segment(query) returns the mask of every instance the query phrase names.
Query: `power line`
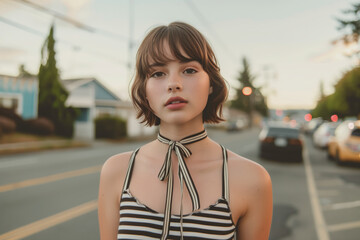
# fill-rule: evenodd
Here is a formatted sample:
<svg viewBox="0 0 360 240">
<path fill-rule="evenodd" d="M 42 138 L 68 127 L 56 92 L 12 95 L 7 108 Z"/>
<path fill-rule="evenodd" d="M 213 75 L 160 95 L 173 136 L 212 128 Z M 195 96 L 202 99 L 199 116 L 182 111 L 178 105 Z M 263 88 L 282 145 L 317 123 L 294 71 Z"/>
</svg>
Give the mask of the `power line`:
<svg viewBox="0 0 360 240">
<path fill-rule="evenodd" d="M 8 19 L 4 18 L 0 16 L 0 22 L 2 22 L 9 25 L 14 27 L 25 31 L 36 35 L 41 35 L 39 36 L 46 37 L 44 36 L 46 35 L 41 32 L 34 29 L 30 28 L 26 26 L 15 22 Z"/>
<path fill-rule="evenodd" d="M 27 6 L 50 15 L 65 22 L 69 23 L 74 26 L 82 30 L 92 33 L 96 33 L 104 35 L 111 38 L 124 41 L 128 41 L 128 38 L 122 35 L 119 35 L 109 31 L 98 28 L 96 28 L 78 21 L 70 18 L 63 14 L 35 3 L 31 2 L 27 0 L 12 0 Z"/>
<path fill-rule="evenodd" d="M 213 36 L 217 38 L 217 40 L 231 57 L 235 59 L 237 59 L 233 54 L 228 48 L 227 46 L 222 40 L 217 33 L 216 33 L 208 22 L 206 18 L 196 6 L 191 0 L 185 0 L 184 2 L 187 4 L 190 9 L 208 30 Z"/>
<path fill-rule="evenodd" d="M 107 60 L 111 60 L 113 62 L 117 62 L 125 66 L 127 66 L 127 62 L 117 59 L 114 57 L 104 54 L 97 52 L 92 51 L 88 51 L 81 49 L 81 47 L 70 42 L 62 40 L 56 40 L 60 43 L 65 44 L 70 46 L 74 49 L 79 50 L 92 55 L 99 57 L 106 58 Z M 29 33 L 43 37 L 43 39 L 47 35 L 37 30 L 24 25 L 13 21 L 6 18 L 0 16 L 0 22 L 2 22 L 13 27 L 20 29 Z"/>
</svg>

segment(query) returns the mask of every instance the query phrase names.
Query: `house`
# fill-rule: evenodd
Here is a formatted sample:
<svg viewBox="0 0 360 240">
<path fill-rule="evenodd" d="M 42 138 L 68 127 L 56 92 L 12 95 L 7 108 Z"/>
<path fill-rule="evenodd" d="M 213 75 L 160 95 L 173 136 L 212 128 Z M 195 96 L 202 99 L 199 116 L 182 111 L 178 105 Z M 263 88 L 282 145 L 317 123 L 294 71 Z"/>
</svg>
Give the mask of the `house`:
<svg viewBox="0 0 360 240">
<path fill-rule="evenodd" d="M 62 82 L 69 93 L 66 103 L 67 106 L 71 106 L 80 110 L 80 114 L 75 123 L 75 128 L 74 137 L 84 139 L 94 139 L 95 135 L 94 119 L 98 116 L 105 114 L 115 115 L 127 120 L 127 135 L 133 137 L 143 135 L 153 134 L 155 130 L 154 128 L 149 128 L 142 125 L 137 121 L 135 110 L 131 102 L 122 100 L 99 81 L 95 78 L 79 78 L 77 79 L 71 79 L 63 80 Z"/>
<path fill-rule="evenodd" d="M 127 136 L 134 137 L 152 134 L 155 132 L 155 128 L 151 128 L 141 125 L 137 119 L 135 110 L 131 102 L 122 100 L 99 81 L 95 78 L 79 78 L 75 79 L 69 79 L 61 81 L 70 94 L 66 101 L 66 105 L 79 109 L 80 114 L 76 120 L 74 128 L 75 128 L 74 137 L 82 139 L 95 139 L 95 133 L 94 119 L 98 116 L 105 114 L 115 115 L 127 120 Z M 38 96 L 39 90 L 38 79 L 36 76 L 26 77 L 19 77 L 4 75 L 0 75 L 0 107 L 11 108 L 24 119 L 28 119 L 37 118 L 38 104 Z"/>
<path fill-rule="evenodd" d="M 0 75 L 0 107 L 14 109 L 16 113 L 25 119 L 37 118 L 38 95 L 38 81 L 37 77 L 17 77 L 4 75 Z"/>
</svg>

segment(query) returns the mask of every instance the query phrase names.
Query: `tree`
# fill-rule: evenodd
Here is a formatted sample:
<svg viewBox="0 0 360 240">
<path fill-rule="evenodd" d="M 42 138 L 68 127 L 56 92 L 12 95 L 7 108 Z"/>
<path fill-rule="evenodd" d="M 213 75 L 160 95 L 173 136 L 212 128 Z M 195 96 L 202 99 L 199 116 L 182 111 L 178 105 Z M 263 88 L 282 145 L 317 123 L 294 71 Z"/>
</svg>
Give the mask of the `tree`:
<svg viewBox="0 0 360 240">
<path fill-rule="evenodd" d="M 268 109 L 265 97 L 261 94 L 261 88 L 256 88 L 254 85 L 255 76 L 251 74 L 249 64 L 245 56 L 242 60 L 242 68 L 237 79 L 240 83 L 239 88 L 236 88 L 236 94 L 235 99 L 231 101 L 230 107 L 238 109 L 244 111 L 249 114 L 254 110 L 256 110 L 264 116 L 268 116 Z M 252 93 L 248 96 L 244 95 L 242 91 L 243 91 L 244 87 L 249 87 L 252 89 Z"/>
<path fill-rule="evenodd" d="M 36 75 L 32 74 L 25 69 L 25 65 L 23 64 L 22 63 L 19 67 L 19 72 L 18 76 L 21 77 L 33 77 Z"/>
<path fill-rule="evenodd" d="M 333 42 L 336 43 L 340 40 L 341 41 L 343 42 L 345 46 L 347 46 L 354 43 L 358 43 L 360 34 L 360 3 L 356 3 L 358 4 L 352 4 L 352 9 L 350 9 L 343 11 L 343 13 L 348 15 L 348 19 L 340 19 L 338 18 L 337 20 L 340 25 L 338 28 L 340 30 L 346 30 L 350 29 L 350 32 L 346 32 L 339 40 L 337 40 Z M 359 51 L 355 51 L 348 54 L 349 56 L 356 55 L 359 60 Z"/>
<path fill-rule="evenodd" d="M 336 83 L 334 93 L 320 100 L 315 108 L 312 112 L 314 117 L 321 117 L 324 119 L 329 119 L 332 114 L 337 114 L 340 118 L 358 116 L 356 117 L 360 117 L 360 67 L 356 67 L 351 70 L 345 73 L 341 79 Z"/>
<path fill-rule="evenodd" d="M 324 85 L 323 81 L 320 81 L 319 92 L 319 101 L 320 101 L 326 97 L 324 90 Z"/>
<path fill-rule="evenodd" d="M 71 137 L 73 133 L 73 124 L 76 116 L 76 112 L 74 109 L 65 107 L 65 102 L 68 96 L 68 93 L 62 85 L 60 81 L 59 72 L 56 65 L 55 50 L 54 26 L 52 25 L 48 36 L 43 45 L 41 52 L 41 62 L 38 75 L 39 81 L 38 111 L 39 117 L 44 117 L 52 121 L 55 126 L 55 132 L 59 135 Z"/>
</svg>

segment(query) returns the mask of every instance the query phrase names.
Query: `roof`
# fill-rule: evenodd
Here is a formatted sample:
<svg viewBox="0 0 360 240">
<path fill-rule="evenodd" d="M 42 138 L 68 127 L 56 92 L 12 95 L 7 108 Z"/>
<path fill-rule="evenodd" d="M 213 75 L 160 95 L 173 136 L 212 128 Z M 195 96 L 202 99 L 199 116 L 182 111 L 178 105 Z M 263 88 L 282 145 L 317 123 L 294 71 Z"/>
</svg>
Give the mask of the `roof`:
<svg viewBox="0 0 360 240">
<path fill-rule="evenodd" d="M 91 82 L 95 82 L 97 84 L 113 97 L 117 100 L 121 100 L 119 97 L 103 84 L 100 81 L 93 77 L 88 77 L 90 78 L 86 78 L 68 79 L 63 79 L 62 82 L 66 88 L 70 91 L 72 91 L 82 86 Z"/>
</svg>

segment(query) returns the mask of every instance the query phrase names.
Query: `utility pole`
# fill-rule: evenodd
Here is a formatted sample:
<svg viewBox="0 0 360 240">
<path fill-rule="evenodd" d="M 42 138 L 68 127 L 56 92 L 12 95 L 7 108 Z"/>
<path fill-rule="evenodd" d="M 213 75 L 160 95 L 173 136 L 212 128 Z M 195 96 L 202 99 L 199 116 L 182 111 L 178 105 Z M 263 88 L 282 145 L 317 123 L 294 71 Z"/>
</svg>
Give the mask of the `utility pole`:
<svg viewBox="0 0 360 240">
<path fill-rule="evenodd" d="M 131 81 L 132 75 L 132 51 L 134 46 L 133 39 L 134 20 L 134 11 L 133 0 L 129 0 L 129 31 L 128 56 L 127 66 L 128 70 L 128 81 Z"/>
</svg>

